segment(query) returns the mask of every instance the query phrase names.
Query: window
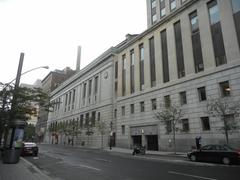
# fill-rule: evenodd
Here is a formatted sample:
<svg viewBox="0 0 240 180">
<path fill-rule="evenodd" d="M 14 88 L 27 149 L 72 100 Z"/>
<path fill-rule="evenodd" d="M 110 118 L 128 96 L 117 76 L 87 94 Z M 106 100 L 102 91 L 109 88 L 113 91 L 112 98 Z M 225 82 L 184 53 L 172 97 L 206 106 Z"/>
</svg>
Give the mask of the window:
<svg viewBox="0 0 240 180">
<path fill-rule="evenodd" d="M 151 99 L 152 109 L 152 110 L 156 110 L 157 108 L 157 103 L 156 99 Z"/>
<path fill-rule="evenodd" d="M 92 83 L 92 80 L 89 80 L 89 84 L 87 85 L 89 85 L 88 90 L 88 96 L 91 96 Z"/>
<path fill-rule="evenodd" d="M 225 97 L 230 96 L 230 92 L 231 90 L 229 84 L 229 83 L 230 82 L 227 81 L 219 83 L 221 94 L 222 97 Z"/>
<path fill-rule="evenodd" d="M 235 23 L 235 26 L 237 34 L 239 46 L 240 48 L 240 1 L 238 0 L 232 0 L 233 15 Z"/>
<path fill-rule="evenodd" d="M 72 109 L 74 109 L 75 98 L 76 94 L 76 91 L 77 90 L 73 89 L 73 93 L 72 102 Z M 60 98 L 59 101 L 60 103 Z"/>
<path fill-rule="evenodd" d="M 117 118 L 117 109 L 114 109 L 114 118 Z"/>
<path fill-rule="evenodd" d="M 200 72 L 204 70 L 203 59 L 202 55 L 202 51 L 200 37 L 200 33 L 199 29 L 198 18 L 197 11 L 193 11 L 189 16 L 191 28 L 191 35 L 192 41 L 193 53 L 194 59 L 195 71 L 196 73 Z"/>
<path fill-rule="evenodd" d="M 165 97 L 164 95 L 164 99 L 165 107 L 168 108 L 171 106 L 171 102 L 170 95 L 166 95 Z"/>
<path fill-rule="evenodd" d="M 125 125 L 123 125 L 121 126 L 122 134 L 123 135 L 125 135 Z"/>
<path fill-rule="evenodd" d="M 151 87 L 157 86 L 156 85 L 156 79 L 155 64 L 155 50 L 154 41 L 154 37 L 153 37 L 149 39 L 149 43 L 150 59 L 150 73 L 151 83 Z"/>
<path fill-rule="evenodd" d="M 160 16 L 161 18 L 165 16 L 166 14 L 165 0 L 160 0 Z"/>
<path fill-rule="evenodd" d="M 232 0 L 233 13 L 236 13 L 240 11 L 240 1 L 238 0 Z"/>
<path fill-rule="evenodd" d="M 68 105 L 72 104 L 71 103 L 72 93 L 70 90 L 69 94 Z"/>
<path fill-rule="evenodd" d="M 87 84 L 85 83 L 84 82 L 83 91 L 83 98 L 87 97 L 86 96 L 86 88 Z"/>
<path fill-rule="evenodd" d="M 134 113 L 134 104 L 130 104 L 131 115 L 132 114 Z"/>
<path fill-rule="evenodd" d="M 151 0 L 151 10 L 152 24 L 154 24 L 157 20 L 156 7 L 156 0 Z"/>
<path fill-rule="evenodd" d="M 166 121 L 166 132 L 168 133 L 172 132 L 172 121 Z"/>
<path fill-rule="evenodd" d="M 98 119 L 97 117 L 98 121 L 100 121 L 101 117 L 101 115 L 99 111 L 98 114 Z"/>
<path fill-rule="evenodd" d="M 140 102 L 140 112 L 144 112 L 145 110 L 144 101 Z"/>
<path fill-rule="evenodd" d="M 170 10 L 172 11 L 176 9 L 176 0 L 170 0 Z"/>
<path fill-rule="evenodd" d="M 115 65 L 115 79 L 119 78 L 118 77 L 118 62 L 116 60 Z"/>
<path fill-rule="evenodd" d="M 118 85 L 118 81 L 115 81 L 115 95 L 117 95 Z"/>
<path fill-rule="evenodd" d="M 182 128 L 183 132 L 188 132 L 189 130 L 189 120 L 187 119 L 182 119 Z"/>
<path fill-rule="evenodd" d="M 94 85 L 95 83 L 94 91 L 96 95 L 98 92 L 98 76 L 96 76 L 94 82 L 95 80 Z"/>
<path fill-rule="evenodd" d="M 90 125 L 92 124 L 89 122 L 89 113 L 86 113 L 85 126 L 85 128 L 89 126 Z"/>
<path fill-rule="evenodd" d="M 168 82 L 169 80 L 169 72 L 168 57 L 167 39 L 167 34 L 166 30 L 162 30 L 164 31 L 161 31 L 161 42 L 162 54 L 163 70 L 163 82 Z"/>
<path fill-rule="evenodd" d="M 140 58 L 140 90 L 143 90 L 144 88 L 144 48 L 142 43 L 140 46 L 139 44 Z"/>
<path fill-rule="evenodd" d="M 135 72 L 134 65 L 135 58 L 134 54 L 134 50 L 133 48 L 130 52 L 130 59 L 131 63 L 130 72 L 130 81 L 131 93 L 134 93 L 135 89 L 134 84 L 134 72 L 135 74 L 134 70 Z"/>
<path fill-rule="evenodd" d="M 202 130 L 205 131 L 209 131 L 210 129 L 209 117 L 201 117 Z"/>
<path fill-rule="evenodd" d="M 207 4 L 208 6 L 209 15 L 210 21 L 211 32 L 212 36 L 213 46 L 215 58 L 216 66 L 219 66 L 223 64 L 226 64 L 226 60 L 225 49 L 223 39 L 221 26 L 220 21 L 219 11 L 218 7 L 217 2 L 218 1 L 214 0 Z"/>
<path fill-rule="evenodd" d="M 68 98 L 68 94 L 66 94 L 65 97 L 65 111 L 64 109 L 65 113 L 67 109 L 66 110 L 67 106 Z"/>
<path fill-rule="evenodd" d="M 126 94 L 126 57 L 125 53 L 122 57 L 122 95 L 125 96 Z"/>
<path fill-rule="evenodd" d="M 96 111 L 93 111 L 92 114 L 91 118 L 92 122 L 92 126 L 94 127 L 95 125 L 96 115 Z"/>
<path fill-rule="evenodd" d="M 207 99 L 206 94 L 205 87 L 201 87 L 197 89 L 198 91 L 199 102 L 200 101 L 205 101 Z"/>
<path fill-rule="evenodd" d="M 122 106 L 121 108 L 122 112 L 122 116 L 125 116 L 125 106 Z"/>
<path fill-rule="evenodd" d="M 84 116 L 82 115 L 80 115 L 80 127 L 83 128 L 83 122 Z"/>
<path fill-rule="evenodd" d="M 212 25 L 219 22 L 220 20 L 219 14 L 219 10 L 217 4 L 217 2 L 218 1 L 215 0 L 211 1 L 209 4 L 208 2 L 208 7 L 209 11 L 210 21 L 211 25 Z"/>
<path fill-rule="evenodd" d="M 184 59 L 183 52 L 182 39 L 181 30 L 181 26 L 180 21 L 179 21 L 175 23 L 174 26 L 175 41 L 176 49 L 177 65 L 178 74 L 178 78 L 181 78 L 185 76 L 185 74 Z"/>
<path fill-rule="evenodd" d="M 180 101 L 181 105 L 187 104 L 187 101 L 186 92 L 184 91 L 179 93 L 180 97 Z"/>
</svg>

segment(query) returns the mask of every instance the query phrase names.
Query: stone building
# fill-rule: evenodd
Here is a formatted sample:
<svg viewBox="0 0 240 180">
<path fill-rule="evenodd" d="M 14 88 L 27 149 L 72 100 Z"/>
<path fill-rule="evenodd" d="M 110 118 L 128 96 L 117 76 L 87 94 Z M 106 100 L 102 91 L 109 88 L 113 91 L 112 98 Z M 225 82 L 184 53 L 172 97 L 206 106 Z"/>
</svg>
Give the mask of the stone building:
<svg viewBox="0 0 240 180">
<path fill-rule="evenodd" d="M 51 143 L 60 143 L 64 144 L 69 142 L 73 138 L 72 135 L 68 135 L 59 133 L 55 129 L 60 123 L 71 124 L 72 122 L 76 122 L 74 129 L 81 132 L 74 140 L 73 144 L 78 145 L 85 145 L 98 147 L 101 146 L 101 134 L 97 127 L 100 122 L 104 122 L 105 125 L 104 140 L 105 147 L 108 143 L 108 139 L 110 131 L 114 131 L 114 125 L 112 121 L 113 99 L 113 72 L 114 52 L 114 48 L 110 48 L 91 63 L 65 82 L 51 93 L 51 102 L 60 102 L 53 108 L 53 112 L 50 113 L 48 117 L 48 126 L 54 128 L 54 137 L 52 134 L 53 132 L 48 132 L 48 138 L 45 140 Z M 91 126 L 91 132 L 86 128 Z"/>
<path fill-rule="evenodd" d="M 133 144 L 143 144 L 150 150 L 172 150 L 172 135 L 160 121 L 155 118 L 154 114 L 162 109 L 162 105 L 172 104 L 180 106 L 183 110 L 184 115 L 177 127 L 182 130 L 176 133 L 177 150 L 182 151 L 189 150 L 195 143 L 195 137 L 202 136 L 202 144 L 215 143 L 225 143 L 224 134 L 219 129 L 223 126 L 223 122 L 218 118 L 210 116 L 206 111 L 208 99 L 221 98 L 229 102 L 239 102 L 240 96 L 240 1 L 236 0 L 147 0 L 147 15 L 148 29 L 138 35 L 127 35 L 125 41 L 107 51 L 108 58 L 102 55 L 72 78 L 66 82 L 52 93 L 52 100 L 63 102 L 55 112 L 50 114 L 48 124 L 75 119 L 83 122 L 91 116 L 100 112 L 100 118 L 113 125 L 113 130 L 117 147 L 131 148 Z M 240 145 L 240 130 L 231 130 L 230 141 L 233 145 Z M 88 90 L 95 84 L 95 76 L 99 79 L 99 88 L 97 102 L 92 99 L 93 92 Z M 92 138 L 92 146 L 100 143 L 100 136 L 96 133 Z M 229 113 L 228 121 L 236 121 L 239 125 L 239 119 Z M 105 135 L 105 144 L 106 146 L 109 135 Z M 74 98 L 68 102 L 69 97 Z"/>
<path fill-rule="evenodd" d="M 68 67 L 67 67 L 62 70 L 56 70 L 49 72 L 49 73 L 41 82 L 41 87 L 43 91 L 44 92 L 48 94 L 58 87 L 63 82 L 75 74 L 75 71 Z M 47 127 L 48 113 L 45 109 L 44 107 L 39 107 L 37 123 L 36 124 L 36 132 L 38 139 L 38 141 L 42 142 L 44 138 L 46 131 Z"/>
</svg>

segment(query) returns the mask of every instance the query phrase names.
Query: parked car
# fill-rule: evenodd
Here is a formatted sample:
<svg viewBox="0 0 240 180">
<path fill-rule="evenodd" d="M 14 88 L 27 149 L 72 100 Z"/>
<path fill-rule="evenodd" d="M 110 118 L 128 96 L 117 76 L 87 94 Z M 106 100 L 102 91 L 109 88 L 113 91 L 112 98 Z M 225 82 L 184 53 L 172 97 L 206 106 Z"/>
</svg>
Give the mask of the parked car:
<svg viewBox="0 0 240 180">
<path fill-rule="evenodd" d="M 226 165 L 240 163 L 240 150 L 237 150 L 227 145 L 206 145 L 204 146 L 198 150 L 195 150 L 187 154 L 188 158 L 192 161 L 198 161 L 213 162 L 222 163 Z"/>
<path fill-rule="evenodd" d="M 37 156 L 38 154 L 38 147 L 36 143 L 32 142 L 23 142 L 22 156 L 30 155 Z"/>
</svg>

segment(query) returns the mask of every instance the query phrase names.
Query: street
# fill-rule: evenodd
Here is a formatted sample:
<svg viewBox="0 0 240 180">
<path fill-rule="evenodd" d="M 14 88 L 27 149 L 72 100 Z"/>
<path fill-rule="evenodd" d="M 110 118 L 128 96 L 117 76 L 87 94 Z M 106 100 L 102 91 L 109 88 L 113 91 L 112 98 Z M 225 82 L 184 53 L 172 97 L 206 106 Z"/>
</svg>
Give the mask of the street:
<svg viewBox="0 0 240 180">
<path fill-rule="evenodd" d="M 108 152 L 99 150 L 83 149 L 72 147 L 66 147 L 54 145 L 39 145 L 40 151 L 38 158 L 29 156 L 24 158 L 39 168 L 42 172 L 55 179 L 64 180 L 119 180 L 177 180 L 202 180 L 237 180 L 240 176 L 239 169 L 240 171 L 240 166 L 226 166 L 218 164 L 201 163 L 189 162 L 186 158 L 159 157 L 147 155 L 132 156 L 131 154 L 125 154 L 114 152 Z"/>
</svg>

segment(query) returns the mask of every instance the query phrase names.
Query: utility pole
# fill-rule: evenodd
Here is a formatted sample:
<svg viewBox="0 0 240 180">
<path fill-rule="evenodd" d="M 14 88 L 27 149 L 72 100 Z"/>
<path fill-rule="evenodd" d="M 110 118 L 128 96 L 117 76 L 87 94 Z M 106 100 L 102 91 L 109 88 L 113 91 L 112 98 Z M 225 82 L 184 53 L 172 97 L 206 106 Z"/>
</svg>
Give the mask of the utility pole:
<svg viewBox="0 0 240 180">
<path fill-rule="evenodd" d="M 15 86 L 13 93 L 13 97 L 11 106 L 10 115 L 8 123 L 7 132 L 5 136 L 5 140 L 4 147 L 5 147 L 3 161 L 5 163 L 13 164 L 18 163 L 20 157 L 22 145 L 22 141 L 24 132 L 24 128 L 26 124 L 26 122 L 22 119 L 17 119 L 16 112 L 18 104 L 17 105 L 18 92 L 20 81 L 23 63 L 24 57 L 24 53 L 21 53 L 18 68 L 16 79 Z"/>
</svg>

